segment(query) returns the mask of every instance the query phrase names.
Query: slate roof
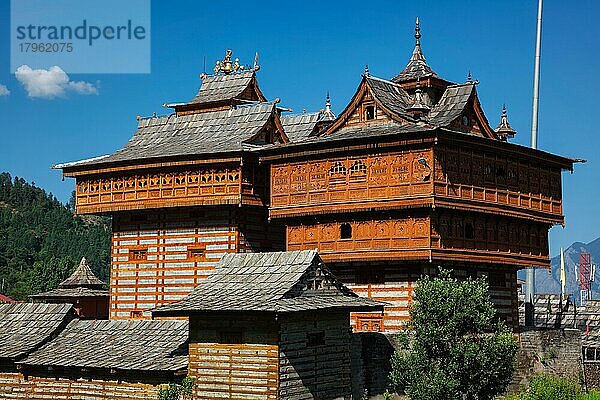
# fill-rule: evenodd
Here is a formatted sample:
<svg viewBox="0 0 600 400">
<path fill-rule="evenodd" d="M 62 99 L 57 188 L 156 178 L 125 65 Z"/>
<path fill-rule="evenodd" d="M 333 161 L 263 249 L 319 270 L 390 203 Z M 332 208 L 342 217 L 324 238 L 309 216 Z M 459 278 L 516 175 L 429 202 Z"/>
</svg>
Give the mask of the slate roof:
<svg viewBox="0 0 600 400">
<path fill-rule="evenodd" d="M 103 288 L 104 282 L 99 279 L 95 276 L 88 263 L 85 257 L 82 258 L 78 266 L 71 276 L 59 284 L 59 288 L 66 289 L 79 287 L 83 287 L 91 289 L 98 289 Z"/>
<path fill-rule="evenodd" d="M 294 142 L 302 140 L 306 138 L 314 131 L 316 126 L 319 121 L 320 114 L 318 111 L 313 113 L 307 113 L 291 115 L 281 116 L 281 122 L 284 128 L 286 135 L 290 141 Z"/>
<path fill-rule="evenodd" d="M 118 162 L 180 156 L 210 154 L 241 151 L 248 148 L 246 144 L 256 135 L 260 132 L 275 112 L 275 104 L 271 102 L 265 102 L 237 106 L 231 109 L 184 115 L 173 115 L 147 118 L 140 120 L 137 130 L 129 141 L 123 148 L 108 156 L 75 162 L 56 165 L 53 168 L 63 168 L 88 165 L 97 165 Z"/>
<path fill-rule="evenodd" d="M 187 369 L 188 359 L 187 345 L 188 337 L 188 321 L 170 320 L 73 320 L 56 338 L 19 363 L 30 366 L 48 366 L 111 369 L 137 371 L 174 372 Z"/>
<path fill-rule="evenodd" d="M 427 117 L 428 122 L 439 127 L 443 127 L 448 125 L 462 114 L 471 96 L 475 90 L 475 85 L 472 83 L 464 83 L 466 84 L 452 85 L 447 87 L 439 101 L 435 105 Z"/>
<path fill-rule="evenodd" d="M 201 86 L 197 94 L 188 104 L 207 103 L 217 102 L 237 98 L 245 91 L 252 82 L 255 76 L 255 70 L 248 70 L 250 71 L 236 72 L 230 74 L 212 75 L 207 75 L 203 78 Z"/>
<path fill-rule="evenodd" d="M 16 304 L 0 304 L 0 359 L 8 359 L 13 361 L 22 358 L 36 349 L 49 340 L 67 325 L 74 315 L 71 304 L 47 304 L 20 303 Z"/>
<path fill-rule="evenodd" d="M 72 298 L 95 297 L 109 297 L 110 295 L 109 291 L 105 290 L 91 289 L 83 287 L 79 287 L 75 288 L 58 288 L 50 291 L 37 294 L 29 296 L 34 299 L 59 298 Z"/>
<path fill-rule="evenodd" d="M 399 85 L 393 82 L 368 75 L 365 78 L 375 97 L 387 108 L 391 111 L 405 118 L 413 119 L 411 115 L 406 112 L 408 108 L 412 105 L 413 101 L 410 95 Z"/>
<path fill-rule="evenodd" d="M 180 301 L 152 310 L 153 315 L 186 315 L 196 312 L 216 311 L 287 312 L 340 308 L 357 310 L 381 310 L 384 304 L 365 298 L 360 298 L 333 277 L 322 263 L 316 251 L 291 251 L 289 252 L 254 253 L 227 254 L 223 257 L 214 270 L 210 272 L 208 278 L 195 288 L 193 292 Z M 317 277 L 323 280 L 323 288 L 319 290 L 310 290 L 310 281 Z"/>
<path fill-rule="evenodd" d="M 417 78 L 433 77 L 440 78 L 431 68 L 427 63 L 419 42 L 418 41 L 414 49 L 410 60 L 406 67 L 397 75 L 391 80 L 394 82 L 399 82 L 419 79 Z"/>
</svg>

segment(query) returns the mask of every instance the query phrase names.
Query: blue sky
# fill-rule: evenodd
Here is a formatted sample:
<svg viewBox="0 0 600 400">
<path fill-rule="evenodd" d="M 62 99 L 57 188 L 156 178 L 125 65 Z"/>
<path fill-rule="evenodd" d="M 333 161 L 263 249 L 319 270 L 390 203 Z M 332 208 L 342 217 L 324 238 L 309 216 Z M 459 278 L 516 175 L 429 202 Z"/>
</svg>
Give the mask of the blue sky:
<svg viewBox="0 0 600 400">
<path fill-rule="evenodd" d="M 0 85 L 6 85 L 11 95 L 0 96 L 0 170 L 23 177 L 52 192 L 62 201 L 67 201 L 74 186 L 73 180 L 61 181 L 60 172 L 50 170 L 50 164 L 109 153 L 125 144 L 136 127 L 136 115 L 167 114 L 162 103 L 190 100 L 198 89 L 204 56 L 209 70 L 229 47 L 243 64 L 251 64 L 256 50 L 260 56 L 259 84 L 269 100 L 278 97 L 296 112 L 317 110 L 323 107 L 325 92 L 331 92 L 334 111 L 341 111 L 356 89 L 365 65 L 369 64 L 371 75 L 390 78 L 406 65 L 414 45 L 414 17 L 420 16 L 423 48 L 429 63 L 439 75 L 451 81 L 464 82 L 469 70 L 480 81 L 479 96 L 492 126 L 498 123 L 502 102 L 507 104 L 511 124 L 518 132 L 515 142 L 529 146 L 535 26 L 537 1 L 435 1 L 259 2 L 152 1 L 152 61 L 150 74 L 67 74 L 73 82 L 83 82 L 92 86 L 78 86 L 53 99 L 32 98 L 9 68 L 9 1 L 0 0 Z M 598 76 L 600 28 L 594 19 L 600 12 L 600 2 L 588 0 L 573 2 L 546 0 L 544 14 L 539 149 L 588 160 L 587 164 L 577 165 L 574 174 L 564 173 L 563 179 L 566 228 L 554 227 L 551 232 L 551 254 L 574 241 L 591 241 L 600 235 L 600 214 L 593 198 L 600 198 L 599 171 L 600 138 L 591 120 L 597 115 L 596 97 L 600 91 Z"/>
</svg>

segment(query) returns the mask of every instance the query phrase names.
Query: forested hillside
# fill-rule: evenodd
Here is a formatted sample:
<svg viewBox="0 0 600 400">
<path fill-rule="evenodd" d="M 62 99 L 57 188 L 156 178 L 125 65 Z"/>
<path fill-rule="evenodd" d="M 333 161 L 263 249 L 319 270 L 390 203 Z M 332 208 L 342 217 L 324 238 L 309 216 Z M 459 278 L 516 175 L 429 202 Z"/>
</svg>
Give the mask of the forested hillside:
<svg viewBox="0 0 600 400">
<path fill-rule="evenodd" d="M 61 203 L 52 195 L 18 177 L 12 179 L 9 173 L 0 173 L 0 292 L 16 299 L 26 300 L 27 296 L 54 288 L 74 270 L 82 256 L 86 257 L 92 268 L 100 279 L 107 281 L 110 259 L 110 222 L 109 218 L 74 216 L 72 202 L 66 205 Z"/>
</svg>

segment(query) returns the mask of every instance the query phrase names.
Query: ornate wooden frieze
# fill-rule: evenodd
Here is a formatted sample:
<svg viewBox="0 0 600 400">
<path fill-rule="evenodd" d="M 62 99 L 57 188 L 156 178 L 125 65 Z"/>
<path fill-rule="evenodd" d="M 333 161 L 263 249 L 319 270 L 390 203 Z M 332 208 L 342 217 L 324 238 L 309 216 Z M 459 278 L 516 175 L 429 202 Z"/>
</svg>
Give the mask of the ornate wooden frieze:
<svg viewBox="0 0 600 400">
<path fill-rule="evenodd" d="M 426 258 L 430 247 L 429 236 L 430 229 L 428 217 L 409 217 L 401 219 L 389 219 L 337 222 L 330 222 L 308 225 L 287 225 L 287 250 L 313 249 L 317 248 L 322 256 L 326 259 L 336 260 L 340 259 L 392 258 L 396 257 L 403 258 Z"/>
<path fill-rule="evenodd" d="M 271 216 L 307 215 L 313 213 L 336 212 L 342 208 L 349 211 L 402 206 L 410 207 L 423 202 L 423 198 L 432 195 L 431 175 L 432 155 L 431 150 L 361 156 L 356 156 L 323 160 L 317 160 L 271 165 Z"/>
<path fill-rule="evenodd" d="M 263 204 L 265 188 L 265 171 L 258 170 L 251 164 L 242 169 L 240 165 L 233 165 L 221 168 L 211 167 L 181 171 L 144 173 L 115 176 L 95 177 L 78 177 L 76 188 L 76 205 L 78 214 L 106 212 L 150 208 L 198 205 L 223 204 Z"/>
<path fill-rule="evenodd" d="M 433 250 L 433 258 L 459 259 L 484 262 L 496 261 L 501 263 L 500 259 L 513 259 L 514 265 L 549 267 L 548 250 L 548 224 L 528 220 L 476 213 L 450 212 L 442 211 L 433 214 L 431 225 L 431 242 Z"/>
<path fill-rule="evenodd" d="M 442 146 L 435 149 L 435 189 L 436 205 L 462 208 L 530 218 L 550 223 L 563 223 L 562 211 L 561 172 L 559 168 L 549 169 L 544 166 L 495 154 L 464 148 Z"/>
<path fill-rule="evenodd" d="M 420 260 L 424 261 L 439 260 L 507 264 L 523 267 L 529 266 L 548 267 L 548 224 L 525 219 L 511 218 L 498 215 L 437 209 L 431 213 L 411 214 L 405 213 L 396 213 L 394 217 L 354 220 L 343 218 L 310 223 L 288 222 L 286 235 L 287 250 L 318 249 L 323 259 L 329 263 L 364 260 Z"/>
</svg>

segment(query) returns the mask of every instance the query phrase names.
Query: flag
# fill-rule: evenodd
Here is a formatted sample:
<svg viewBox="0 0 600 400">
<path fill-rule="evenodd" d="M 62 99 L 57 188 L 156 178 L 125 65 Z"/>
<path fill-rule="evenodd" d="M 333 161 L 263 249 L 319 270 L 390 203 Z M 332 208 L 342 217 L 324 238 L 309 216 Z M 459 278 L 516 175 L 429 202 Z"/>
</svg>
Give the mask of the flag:
<svg viewBox="0 0 600 400">
<path fill-rule="evenodd" d="M 566 280 L 565 266 L 564 257 L 564 252 L 562 248 L 561 247 L 560 262 L 560 272 L 561 292 L 561 300 L 565 294 Z"/>
</svg>

